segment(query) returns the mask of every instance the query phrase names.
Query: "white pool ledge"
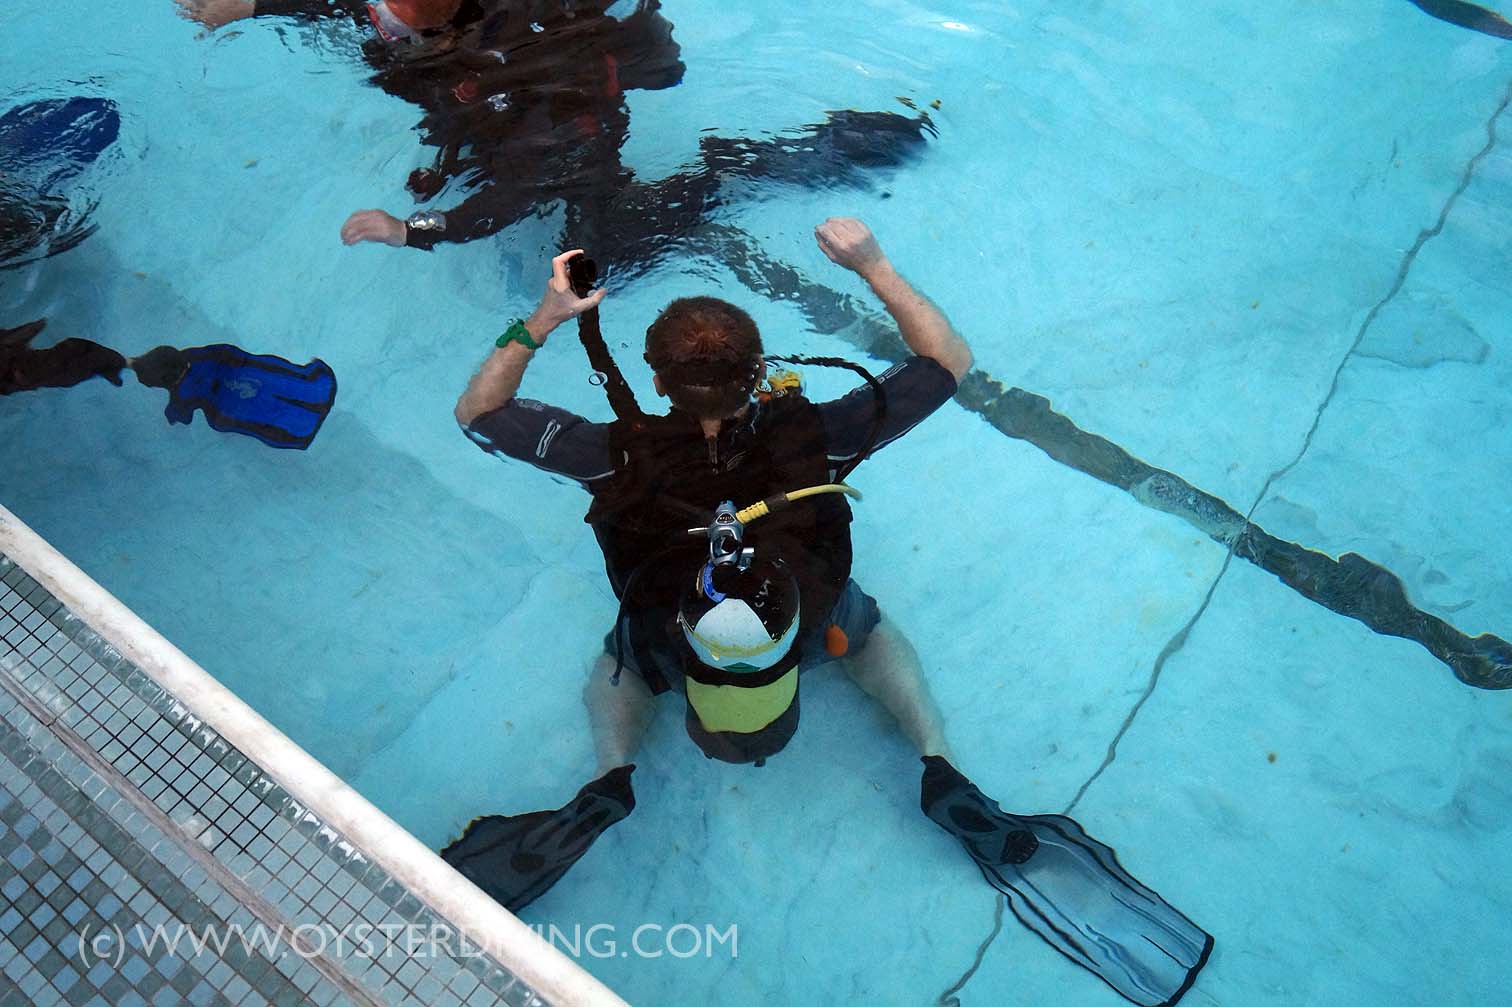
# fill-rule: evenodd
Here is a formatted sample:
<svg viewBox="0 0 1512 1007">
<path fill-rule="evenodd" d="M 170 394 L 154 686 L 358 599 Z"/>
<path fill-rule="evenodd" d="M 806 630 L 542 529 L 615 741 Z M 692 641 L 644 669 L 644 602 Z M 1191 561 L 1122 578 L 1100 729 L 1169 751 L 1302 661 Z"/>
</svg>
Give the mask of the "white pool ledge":
<svg viewBox="0 0 1512 1007">
<path fill-rule="evenodd" d="M 258 765 L 296 799 L 471 941 L 556 1007 L 625 1007 L 627 1003 L 449 866 L 441 858 L 273 726 L 6 509 L 0 505 L 0 549 L 63 604 L 201 720 Z"/>
</svg>

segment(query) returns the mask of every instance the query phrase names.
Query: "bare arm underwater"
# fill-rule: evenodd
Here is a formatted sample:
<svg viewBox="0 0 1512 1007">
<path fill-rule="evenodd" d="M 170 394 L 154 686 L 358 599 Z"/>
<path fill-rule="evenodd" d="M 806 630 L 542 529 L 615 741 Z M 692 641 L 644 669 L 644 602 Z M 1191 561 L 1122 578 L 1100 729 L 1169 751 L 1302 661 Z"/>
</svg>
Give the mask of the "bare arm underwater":
<svg viewBox="0 0 1512 1007">
<path fill-rule="evenodd" d="M 856 273 L 867 282 L 897 324 L 903 341 L 914 354 L 932 359 L 949 371 L 958 383 L 972 367 L 973 357 L 965 341 L 957 334 L 944 314 L 896 271 L 865 224 L 855 218 L 830 218 L 815 229 L 815 236 L 822 251 L 834 262 Z"/>
<path fill-rule="evenodd" d="M 472 378 L 453 411 L 457 422 L 465 427 L 479 416 L 501 408 L 515 396 L 534 350 L 521 342 L 509 341 L 492 352 Z M 579 298 L 572 292 L 566 263 L 582 251 L 576 249 L 561 253 L 552 260 L 552 276 L 540 304 L 523 323 L 528 336 L 538 347 L 543 345 L 552 331 L 563 322 L 599 304 L 606 294 L 603 288 L 593 291 L 585 298 Z"/>
</svg>

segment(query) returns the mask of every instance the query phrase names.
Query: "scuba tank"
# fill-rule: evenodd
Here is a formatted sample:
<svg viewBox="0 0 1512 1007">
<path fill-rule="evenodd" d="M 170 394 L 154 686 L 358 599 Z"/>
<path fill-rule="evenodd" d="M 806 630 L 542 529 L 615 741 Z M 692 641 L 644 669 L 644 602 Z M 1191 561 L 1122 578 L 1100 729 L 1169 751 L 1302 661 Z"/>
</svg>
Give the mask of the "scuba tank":
<svg viewBox="0 0 1512 1007">
<path fill-rule="evenodd" d="M 759 763 L 782 748 L 797 730 L 800 632 L 828 615 L 849 575 L 851 556 L 847 496 L 860 495 L 840 482 L 874 447 L 886 403 L 880 383 L 857 364 L 826 358 L 766 358 L 770 361 L 839 366 L 858 371 L 871 386 L 880 404 L 865 448 L 832 478 L 817 407 L 802 396 L 801 376 L 794 370 L 772 367 L 758 388 L 760 436 L 739 442 L 732 454 L 707 449 L 696 417 L 675 410 L 671 416 L 651 416 L 642 411 L 603 339 L 596 307 L 579 315 L 579 336 L 617 419 L 611 428 L 611 452 L 624 462 L 596 495 L 587 517 L 604 552 L 608 576 L 621 604 L 610 648 L 617 658 L 616 682 L 629 652 L 654 694 L 671 688 L 660 667 L 670 656 L 651 642 L 669 638 L 675 646 L 688 700 L 687 731 L 710 758 Z M 569 261 L 569 275 L 577 296 L 586 296 L 597 277 L 593 262 L 580 255 Z M 733 503 L 753 487 L 795 487 L 738 510 Z M 760 519 L 761 528 L 747 536 L 747 526 Z"/>
</svg>

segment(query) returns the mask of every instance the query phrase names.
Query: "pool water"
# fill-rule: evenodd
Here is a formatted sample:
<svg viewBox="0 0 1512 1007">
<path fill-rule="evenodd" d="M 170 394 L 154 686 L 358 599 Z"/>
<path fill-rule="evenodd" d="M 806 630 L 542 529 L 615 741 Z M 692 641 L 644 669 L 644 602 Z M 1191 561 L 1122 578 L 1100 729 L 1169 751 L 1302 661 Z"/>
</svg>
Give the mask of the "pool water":
<svg viewBox="0 0 1512 1007">
<path fill-rule="evenodd" d="M 905 274 L 947 311 L 993 380 L 1045 397 L 1063 417 L 1325 558 L 1357 553 L 1400 579 L 1412 606 L 1469 636 L 1511 634 L 1512 381 L 1510 44 L 1430 18 L 1407 0 L 1211 5 L 860 2 L 829 18 L 807 5 L 663 3 L 688 69 L 680 87 L 631 94 L 626 164 L 653 178 L 693 159 L 702 130 L 758 136 L 817 121 L 827 109 L 930 110 L 939 133 L 919 162 L 848 189 L 772 188 L 720 211 L 726 262 L 694 248 L 609 293 L 603 324 L 645 396 L 639 333 L 671 297 L 713 291 L 751 310 L 772 349 L 857 356 L 860 328 L 812 323 L 815 284 L 862 299 L 865 291 L 814 248 L 811 227 L 829 214 L 861 215 Z M 8 100 L 99 94 L 119 104 L 122 138 L 78 183 L 98 196 L 97 233 L 69 253 L 0 276 L 0 326 L 49 315 L 48 336 L 85 335 L 123 350 L 220 342 L 332 365 L 342 382 L 337 407 L 308 453 L 280 452 L 203 426 L 167 428 L 160 391 L 101 383 L 12 397 L 0 405 L 0 500 L 191 655 L 428 844 L 440 847 L 476 815 L 560 806 L 589 777 L 593 761 L 580 687 L 614 607 L 576 488 L 482 454 L 457 433 L 450 406 L 505 321 L 533 306 L 560 219 L 548 211 L 487 240 L 426 253 L 338 242 L 346 214 L 373 205 L 408 214 L 404 175 L 423 162 L 410 107 L 367 86 L 346 34 L 255 24 L 205 39 L 169 5 L 65 2 L 10 12 L 0 82 Z M 1512 887 L 1503 863 L 1512 816 L 1512 699 L 1462 682 L 1424 647 L 1317 604 L 1197 525 L 995 426 L 991 411 L 953 403 L 857 471 L 856 576 L 919 647 L 962 769 L 1010 811 L 1072 811 L 1133 872 L 1215 935 L 1218 946 L 1189 1003 L 1487 1004 L 1507 986 Z M 664 701 L 635 776 L 638 808 L 523 917 L 542 924 L 738 926 L 738 957 L 583 957 L 583 964 L 635 1003 L 934 1004 L 953 987 L 962 1004 L 1123 1002 L 1008 917 L 966 983 L 998 904 L 963 853 L 918 812 L 918 761 L 886 718 L 833 667 L 805 679 L 802 730 L 761 770 L 705 761 L 683 733 L 679 703 Z M 523 393 L 607 418 L 576 341 L 559 337 L 532 365 Z M 833 374 L 808 374 L 815 396 L 847 387 Z"/>
</svg>

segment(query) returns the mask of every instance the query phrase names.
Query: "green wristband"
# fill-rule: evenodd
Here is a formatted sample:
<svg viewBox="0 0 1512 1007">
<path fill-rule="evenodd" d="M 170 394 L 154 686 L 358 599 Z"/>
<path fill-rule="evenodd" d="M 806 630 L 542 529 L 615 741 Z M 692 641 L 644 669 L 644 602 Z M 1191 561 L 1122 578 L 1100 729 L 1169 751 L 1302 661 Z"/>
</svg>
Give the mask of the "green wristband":
<svg viewBox="0 0 1512 1007">
<path fill-rule="evenodd" d="M 511 342 L 516 342 L 533 351 L 541 348 L 542 344 L 533 339 L 522 320 L 516 318 L 505 331 L 495 341 L 496 347 L 502 348 Z"/>
</svg>

